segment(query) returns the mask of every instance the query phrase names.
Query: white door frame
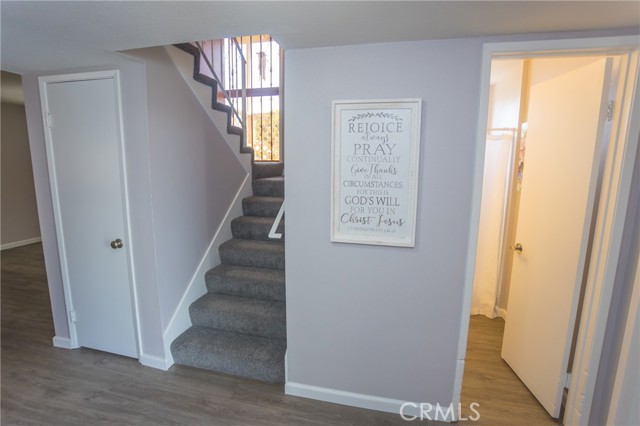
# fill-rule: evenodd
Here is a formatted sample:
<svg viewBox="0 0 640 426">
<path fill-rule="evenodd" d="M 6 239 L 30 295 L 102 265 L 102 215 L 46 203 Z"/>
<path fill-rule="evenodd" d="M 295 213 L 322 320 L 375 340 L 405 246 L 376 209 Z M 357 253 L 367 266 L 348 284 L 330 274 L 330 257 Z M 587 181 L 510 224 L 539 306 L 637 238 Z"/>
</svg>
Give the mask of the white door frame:
<svg viewBox="0 0 640 426">
<path fill-rule="evenodd" d="M 489 98 L 491 60 L 497 58 L 521 58 L 580 55 L 626 55 L 627 80 L 620 83 L 618 101 L 614 108 L 613 127 L 604 175 L 592 252 L 572 372 L 564 418 L 564 425 L 586 425 L 589 419 L 600 358 L 602 353 L 604 336 L 620 249 L 638 140 L 640 133 L 640 96 L 638 89 L 639 45 L 635 36 L 497 43 L 484 44 L 481 83 L 471 217 L 458 348 L 455 384 L 452 399 L 455 405 L 460 401 L 469 327 L 469 316 L 473 286 L 479 223 Z"/>
<path fill-rule="evenodd" d="M 140 341 L 139 310 L 134 269 L 133 252 L 134 248 L 130 237 L 131 233 L 130 212 L 126 165 L 122 110 L 120 78 L 118 70 L 101 71 L 44 76 L 38 78 L 40 91 L 41 107 L 50 184 L 61 271 L 64 294 L 70 338 L 70 348 L 78 348 L 79 346 L 76 327 L 70 313 L 74 308 L 70 285 L 67 259 L 62 226 L 60 201 L 56 175 L 51 132 L 48 122 L 48 108 L 47 85 L 53 83 L 110 79 L 114 82 L 114 94 L 117 107 L 118 132 L 119 136 L 118 147 L 121 172 L 120 186 L 123 199 L 124 231 L 123 240 L 127 249 L 127 258 L 134 324 L 135 337 L 138 356 L 142 354 Z"/>
</svg>

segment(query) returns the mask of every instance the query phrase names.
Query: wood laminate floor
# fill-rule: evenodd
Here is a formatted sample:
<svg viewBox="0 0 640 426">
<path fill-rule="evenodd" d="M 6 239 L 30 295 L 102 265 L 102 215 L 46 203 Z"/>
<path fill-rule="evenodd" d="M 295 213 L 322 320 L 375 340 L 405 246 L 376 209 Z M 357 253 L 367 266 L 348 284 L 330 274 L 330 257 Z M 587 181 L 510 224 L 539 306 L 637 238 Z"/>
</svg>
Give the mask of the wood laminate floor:
<svg viewBox="0 0 640 426">
<path fill-rule="evenodd" d="M 249 426 L 290 425 L 294 426 L 347 425 L 358 426 L 424 424 L 434 424 L 424 421 L 406 422 L 397 415 L 354 408 L 284 395 L 284 387 L 176 365 L 166 372 L 143 366 L 136 360 L 88 349 L 69 350 L 52 347 L 53 328 L 41 244 L 34 244 L 1 252 L 1 425 L 46 425 L 83 426 L 106 425 L 156 425 Z M 499 367 L 499 342 L 503 331 L 488 319 L 473 319 L 470 335 L 468 359 L 463 388 L 463 404 L 479 401 L 480 421 L 459 423 L 494 425 L 535 425 L 554 424 L 532 397 L 517 387 L 524 387 L 506 366 Z"/>
<path fill-rule="evenodd" d="M 481 315 L 471 316 L 461 399 L 463 416 L 467 412 L 466 418 L 475 414 L 467 408 L 473 402 L 479 403 L 480 420 L 472 423 L 479 425 L 543 426 L 548 425 L 558 426 L 559 425 L 544 409 L 501 357 L 502 340 L 504 329 L 504 321 L 500 318 L 490 319 Z"/>
</svg>

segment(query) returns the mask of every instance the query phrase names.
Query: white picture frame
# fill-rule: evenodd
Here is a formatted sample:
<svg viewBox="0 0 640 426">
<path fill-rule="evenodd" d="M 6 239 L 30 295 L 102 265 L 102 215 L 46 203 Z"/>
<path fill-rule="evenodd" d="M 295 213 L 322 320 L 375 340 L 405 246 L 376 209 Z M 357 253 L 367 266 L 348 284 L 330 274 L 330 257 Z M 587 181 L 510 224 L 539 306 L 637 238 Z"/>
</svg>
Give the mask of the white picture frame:
<svg viewBox="0 0 640 426">
<path fill-rule="evenodd" d="M 332 183 L 331 206 L 331 242 L 409 247 L 414 247 L 417 204 L 421 125 L 421 99 L 368 100 L 338 100 L 332 102 Z"/>
</svg>

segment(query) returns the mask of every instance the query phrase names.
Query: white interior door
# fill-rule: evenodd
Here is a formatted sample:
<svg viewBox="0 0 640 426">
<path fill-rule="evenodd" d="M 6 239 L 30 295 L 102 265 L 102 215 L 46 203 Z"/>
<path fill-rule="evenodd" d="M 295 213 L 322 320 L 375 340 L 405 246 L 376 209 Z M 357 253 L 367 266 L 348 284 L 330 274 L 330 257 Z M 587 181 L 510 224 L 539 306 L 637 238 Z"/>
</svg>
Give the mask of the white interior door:
<svg viewBox="0 0 640 426">
<path fill-rule="evenodd" d="M 121 132 L 118 96 L 117 73 L 98 73 L 105 78 L 64 80 L 64 76 L 41 79 L 41 93 L 46 132 L 47 150 L 56 223 L 71 335 L 72 345 L 87 347 L 132 357 L 138 357 L 130 268 L 128 257 L 128 241 L 125 217 L 124 183 L 121 152 Z"/>
<path fill-rule="evenodd" d="M 588 231 L 592 215 L 597 169 L 594 165 L 600 160 L 601 129 L 606 115 L 603 106 L 605 83 L 610 73 L 610 64 L 606 58 L 549 58 L 532 60 L 530 98 L 524 172 L 515 244 L 522 244 L 522 251 L 514 256 L 502 352 L 503 358 L 553 417 L 559 416 L 568 363 L 588 239 Z"/>
</svg>

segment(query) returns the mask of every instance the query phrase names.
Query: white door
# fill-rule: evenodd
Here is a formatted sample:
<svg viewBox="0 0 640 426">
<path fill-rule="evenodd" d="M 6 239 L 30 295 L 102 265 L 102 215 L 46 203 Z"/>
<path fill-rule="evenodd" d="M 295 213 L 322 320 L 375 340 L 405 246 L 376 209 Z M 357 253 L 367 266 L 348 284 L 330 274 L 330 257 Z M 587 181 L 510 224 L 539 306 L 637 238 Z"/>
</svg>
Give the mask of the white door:
<svg viewBox="0 0 640 426">
<path fill-rule="evenodd" d="M 603 107 L 604 83 L 610 72 L 610 65 L 606 58 L 550 58 L 532 60 L 530 96 L 524 172 L 515 244 L 521 244 L 522 252 L 514 255 L 502 352 L 502 356 L 547 411 L 554 417 L 559 416 L 585 259 L 597 174 L 596 164 L 600 158 L 602 125 L 606 114 Z"/>
<path fill-rule="evenodd" d="M 56 225 L 70 329 L 72 346 L 82 346 L 132 357 L 138 357 L 127 235 L 124 184 L 121 150 L 121 130 L 117 76 L 116 71 L 72 76 L 46 77 L 40 79 L 42 103 L 46 133 L 47 151 Z"/>
</svg>

